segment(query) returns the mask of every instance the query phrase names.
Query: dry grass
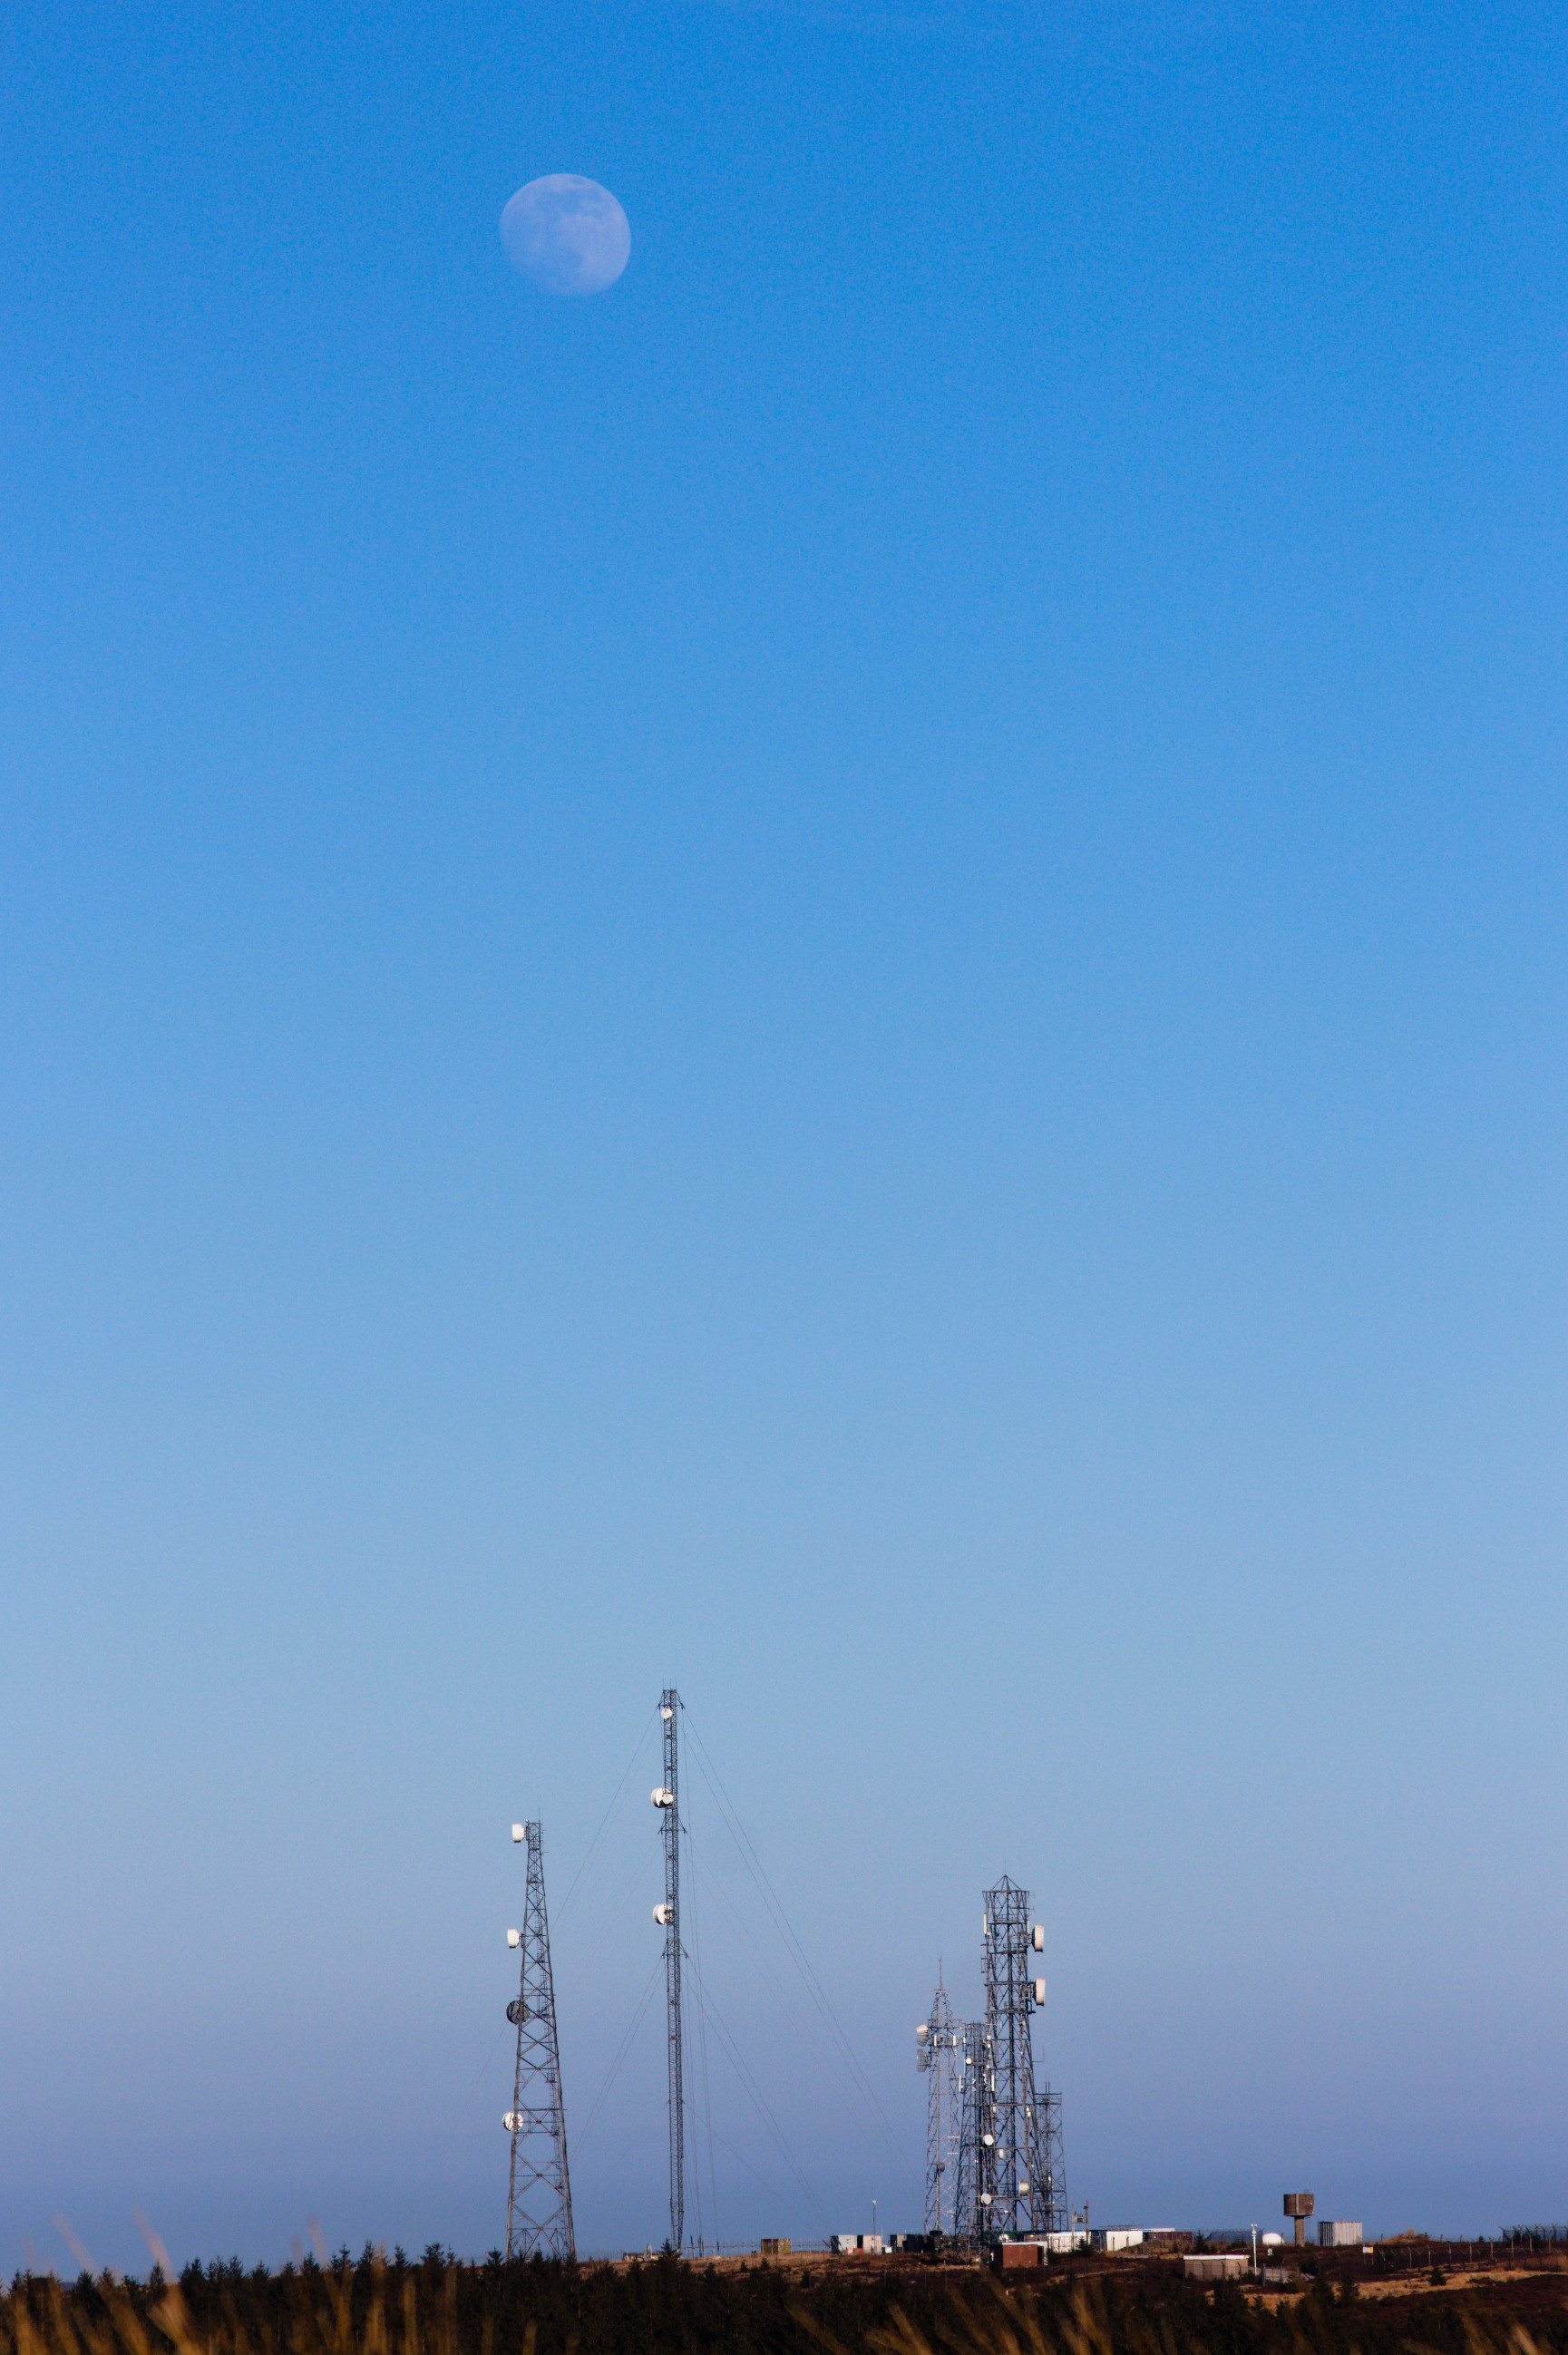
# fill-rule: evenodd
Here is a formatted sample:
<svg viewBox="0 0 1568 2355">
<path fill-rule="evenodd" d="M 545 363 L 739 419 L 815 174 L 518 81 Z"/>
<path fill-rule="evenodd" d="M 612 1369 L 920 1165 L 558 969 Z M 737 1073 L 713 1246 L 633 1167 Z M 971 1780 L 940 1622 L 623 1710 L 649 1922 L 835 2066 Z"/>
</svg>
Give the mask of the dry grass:
<svg viewBox="0 0 1568 2355">
<path fill-rule="evenodd" d="M 641 2269 L 461 2266 L 433 2251 L 420 2266 L 310 2263 L 275 2277 L 194 2274 L 191 2297 L 161 2269 L 145 2286 L 102 2276 L 67 2287 L 52 2277 L 24 2277 L 0 2295 L 0 2355 L 1568 2355 L 1568 2318 L 1559 2281 L 1538 2280 L 1531 2294 L 1433 2289 L 1427 2301 L 1402 2295 L 1398 2310 L 1376 2297 L 1373 2284 L 1336 2296 L 1327 2284 L 1286 2304 L 1221 2285 L 1211 2294 L 1181 2282 L 1060 2281 L 1037 2289 L 977 2271 L 944 2280 L 918 2273 L 874 2280 L 785 2275 L 765 2268 L 723 2277 L 668 2260 Z"/>
<path fill-rule="evenodd" d="M 455 2268 L 448 2269 L 448 2295 L 421 2329 L 412 2275 L 404 2276 L 397 2311 L 389 2311 L 384 2265 L 375 2264 L 368 2307 L 357 2326 L 348 2288 L 330 2267 L 295 2275 L 293 2281 L 283 2344 L 261 2342 L 246 2326 L 231 2296 L 217 2324 L 197 2329 L 179 2285 L 165 2278 L 170 2270 L 161 2250 L 158 2279 L 165 2285 L 150 2298 L 111 2275 L 96 2280 L 91 2310 L 51 2276 L 16 2284 L 0 2300 L 0 2355 L 457 2355 L 453 2317 Z M 532 2328 L 526 2332 L 521 2355 L 535 2355 Z"/>
<path fill-rule="evenodd" d="M 1079 2283 L 1067 2296 L 1043 2297 L 1028 2287 L 1008 2290 L 987 2275 L 988 2297 L 954 2302 L 934 2333 L 919 2328 L 895 2306 L 888 2324 L 871 2328 L 864 2339 L 867 2355 L 1183 2355 L 1194 2343 L 1189 2328 L 1179 2341 L 1169 2313 L 1123 2311 L 1113 2322 L 1102 2285 Z M 1267 2317 L 1267 2342 L 1285 2355 L 1327 2355 L 1330 2348 L 1359 2355 L 1354 2307 L 1329 2301 L 1327 2309 L 1300 2296 L 1268 2303 L 1243 2291 L 1238 2294 L 1252 2324 Z M 1439 2334 L 1445 2339 L 1461 2337 L 1466 2355 L 1546 2355 L 1518 2318 L 1485 2316 L 1460 2300 L 1447 2309 L 1458 2326 Z M 795 2316 L 804 2333 L 828 2355 L 851 2355 L 805 2309 L 796 2307 Z M 1236 2304 L 1232 2305 L 1230 2328 L 1221 2327 L 1219 2296 L 1215 2296 L 1213 2345 L 1217 2353 L 1235 2348 Z M 1421 2326 L 1413 2320 L 1399 2342 L 1402 2355 L 1443 2355 L 1416 2334 Z M 1397 2286 L 1402 2296 L 1428 2286 L 1420 2283 Z"/>
</svg>

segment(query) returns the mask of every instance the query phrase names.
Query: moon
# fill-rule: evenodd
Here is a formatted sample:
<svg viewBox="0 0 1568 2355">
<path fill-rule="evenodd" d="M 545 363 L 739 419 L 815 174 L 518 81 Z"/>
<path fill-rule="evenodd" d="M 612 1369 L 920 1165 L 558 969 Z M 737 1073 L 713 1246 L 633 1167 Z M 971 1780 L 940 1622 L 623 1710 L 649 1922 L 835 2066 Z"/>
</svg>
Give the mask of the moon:
<svg viewBox="0 0 1568 2355">
<path fill-rule="evenodd" d="M 622 275 L 630 256 L 631 236 L 627 216 L 613 195 L 595 181 L 571 174 L 554 174 L 537 178 L 520 188 L 506 205 L 500 218 L 500 238 L 511 266 L 553 293 L 570 297 L 603 292 Z"/>
</svg>

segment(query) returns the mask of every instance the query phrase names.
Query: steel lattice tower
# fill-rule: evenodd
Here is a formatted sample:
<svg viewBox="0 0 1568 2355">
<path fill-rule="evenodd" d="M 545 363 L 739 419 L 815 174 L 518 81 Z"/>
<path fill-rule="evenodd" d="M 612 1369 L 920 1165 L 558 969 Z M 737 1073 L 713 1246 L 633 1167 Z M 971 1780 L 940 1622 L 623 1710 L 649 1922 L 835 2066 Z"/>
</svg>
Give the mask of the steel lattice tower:
<svg viewBox="0 0 1568 2355">
<path fill-rule="evenodd" d="M 986 2022 L 967 2022 L 960 2027 L 959 2069 L 961 2075 L 961 2103 L 953 2231 L 957 2237 L 975 2243 L 990 2232 L 995 2190 L 995 2076 L 989 2031 Z"/>
<path fill-rule="evenodd" d="M 545 2254 L 562 2259 L 573 2259 L 575 2249 L 558 2041 L 543 1873 L 541 1825 L 537 1821 L 513 1828 L 514 1842 L 527 1838 L 527 1885 L 523 1929 L 508 1933 L 508 1943 L 521 1947 L 520 1992 L 506 2009 L 517 2032 L 514 2104 L 505 2121 L 512 2136 L 507 2213 L 507 2257 Z"/>
<path fill-rule="evenodd" d="M 1061 2153 L 1059 2097 L 1036 2089 L 1030 2019 L 1037 2003 L 1043 2002 L 1044 1981 L 1034 1977 L 1033 1955 L 1043 1949 L 1043 1931 L 1029 1923 L 1029 1894 L 1005 1877 L 985 1894 L 984 1969 L 994 2089 L 995 2179 L 990 2229 L 1008 2233 L 1069 2231 L 1070 2222 Z"/>
<path fill-rule="evenodd" d="M 670 2211 L 670 2245 L 678 2253 L 684 2245 L 684 2094 L 679 1886 L 678 1692 L 671 1687 L 661 1693 L 660 1710 L 663 1731 L 663 1784 L 651 1796 L 660 1812 L 665 1867 L 665 1899 L 656 1916 L 664 1928 L 667 1982 Z"/>
<path fill-rule="evenodd" d="M 960 2139 L 963 2030 L 947 1997 L 939 1963 L 939 1980 L 927 2019 L 917 2031 L 917 2066 L 928 2073 L 927 2105 L 927 2150 L 924 2230 L 931 2234 L 956 2229 L 955 2203 L 957 2193 L 957 2160 Z"/>
</svg>

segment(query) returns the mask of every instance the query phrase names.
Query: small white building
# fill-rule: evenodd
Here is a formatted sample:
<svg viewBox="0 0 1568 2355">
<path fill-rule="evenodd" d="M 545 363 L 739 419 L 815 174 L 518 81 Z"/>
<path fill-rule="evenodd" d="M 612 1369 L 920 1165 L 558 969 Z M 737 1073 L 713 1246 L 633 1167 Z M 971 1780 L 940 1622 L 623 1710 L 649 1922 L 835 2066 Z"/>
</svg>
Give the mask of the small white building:
<svg viewBox="0 0 1568 2355">
<path fill-rule="evenodd" d="M 880 2233 L 839 2234 L 831 2235 L 830 2247 L 833 2254 L 841 2255 L 854 2254 L 883 2254 L 883 2239 Z"/>
<path fill-rule="evenodd" d="M 1108 2254 L 1120 2253 L 1141 2246 L 1145 2239 L 1144 2228 L 1094 2228 L 1091 2234 L 1092 2245 L 1097 2250 Z"/>
<path fill-rule="evenodd" d="M 1319 2219 L 1317 2222 L 1318 2245 L 1336 2248 L 1354 2246 L 1359 2247 L 1363 2243 L 1363 2231 L 1361 2222 Z"/>
</svg>

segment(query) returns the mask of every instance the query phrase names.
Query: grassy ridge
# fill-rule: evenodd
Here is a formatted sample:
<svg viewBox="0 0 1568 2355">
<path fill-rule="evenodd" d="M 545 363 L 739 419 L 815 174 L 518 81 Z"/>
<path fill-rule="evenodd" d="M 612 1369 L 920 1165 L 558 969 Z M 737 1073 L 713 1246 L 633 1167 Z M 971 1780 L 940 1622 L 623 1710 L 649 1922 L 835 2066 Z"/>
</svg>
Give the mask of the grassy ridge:
<svg viewBox="0 0 1568 2355">
<path fill-rule="evenodd" d="M 463 2264 L 432 2248 L 421 2261 L 364 2259 L 246 2273 L 239 2264 L 188 2268 L 177 2282 L 19 2277 L 0 2299 L 0 2355 L 1568 2355 L 1568 2309 L 1562 2279 L 1532 2279 L 1377 2301 L 1321 2278 L 1301 2300 L 1272 2310 L 1232 2284 L 1206 2288 L 1150 2266 L 1087 2282 L 1065 2273 L 1039 2289 L 1003 2290 L 989 2273 L 913 2266 L 702 2267 L 665 2257 L 617 2267 L 533 2262 Z"/>
</svg>

